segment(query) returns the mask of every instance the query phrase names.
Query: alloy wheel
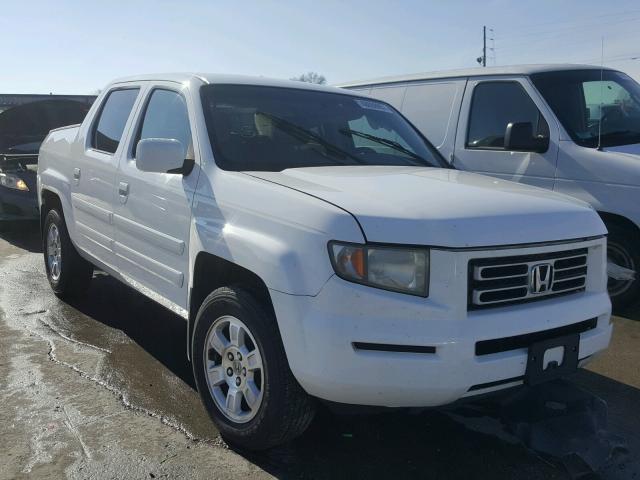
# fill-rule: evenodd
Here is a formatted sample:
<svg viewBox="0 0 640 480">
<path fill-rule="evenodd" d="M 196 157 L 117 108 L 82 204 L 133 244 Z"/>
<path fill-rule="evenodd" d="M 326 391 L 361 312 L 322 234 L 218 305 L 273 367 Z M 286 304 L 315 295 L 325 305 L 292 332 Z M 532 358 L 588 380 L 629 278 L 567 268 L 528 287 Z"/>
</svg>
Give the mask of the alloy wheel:
<svg viewBox="0 0 640 480">
<path fill-rule="evenodd" d="M 50 275 L 52 280 L 57 282 L 60 279 L 61 271 L 62 258 L 60 233 L 58 227 L 52 223 L 49 227 L 47 234 L 47 259 Z"/>
<path fill-rule="evenodd" d="M 222 316 L 213 323 L 208 331 L 203 353 L 203 363 L 209 391 L 217 407 L 222 414 L 234 422 L 245 423 L 254 418 L 258 411 L 262 402 L 264 386 L 264 377 L 262 357 L 255 339 L 245 324 L 237 318 L 232 316 Z"/>
</svg>

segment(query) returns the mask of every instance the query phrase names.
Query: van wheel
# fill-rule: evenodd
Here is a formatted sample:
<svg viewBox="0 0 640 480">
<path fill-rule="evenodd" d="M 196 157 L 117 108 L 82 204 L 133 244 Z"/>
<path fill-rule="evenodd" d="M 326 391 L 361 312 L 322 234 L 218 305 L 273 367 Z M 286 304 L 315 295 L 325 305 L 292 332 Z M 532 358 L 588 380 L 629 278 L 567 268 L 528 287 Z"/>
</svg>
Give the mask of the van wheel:
<svg viewBox="0 0 640 480">
<path fill-rule="evenodd" d="M 71 242 L 64 219 L 60 212 L 54 208 L 48 211 L 44 221 L 42 239 L 46 273 L 51 287 L 57 296 L 63 298 L 81 295 L 88 289 L 93 273 L 93 266 L 81 257 Z"/>
<path fill-rule="evenodd" d="M 640 240 L 631 232 L 624 228 L 617 225 L 607 225 L 609 232 L 607 243 L 607 261 L 634 273 L 636 273 L 635 279 L 616 279 L 609 276 L 608 283 L 608 289 L 612 302 L 614 310 L 621 312 L 638 304 L 640 297 L 640 257 Z"/>
<path fill-rule="evenodd" d="M 192 347 L 192 361 L 195 380 L 201 399 L 211 418 L 218 428 L 222 436 L 228 443 L 252 450 L 261 450 L 289 441 L 304 432 L 313 418 L 315 411 L 315 401 L 304 392 L 293 376 L 288 364 L 275 318 L 271 312 L 242 289 L 222 287 L 216 290 L 205 299 L 197 314 Z"/>
</svg>

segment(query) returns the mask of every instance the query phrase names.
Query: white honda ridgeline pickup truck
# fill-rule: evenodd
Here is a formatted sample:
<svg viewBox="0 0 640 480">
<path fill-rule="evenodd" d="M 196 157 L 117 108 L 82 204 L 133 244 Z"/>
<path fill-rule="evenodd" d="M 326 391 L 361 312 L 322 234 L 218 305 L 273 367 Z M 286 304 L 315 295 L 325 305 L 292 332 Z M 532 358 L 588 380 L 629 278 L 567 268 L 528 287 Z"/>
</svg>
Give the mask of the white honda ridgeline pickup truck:
<svg viewBox="0 0 640 480">
<path fill-rule="evenodd" d="M 46 273 L 54 292 L 63 298 L 86 291 L 95 265 L 183 316 L 188 323 L 187 339 L 194 375 L 204 405 L 226 440 L 250 449 L 266 448 L 300 435 L 312 420 L 317 399 L 345 404 L 396 407 L 435 406 L 524 383 L 531 385 L 569 373 L 608 346 L 612 329 L 606 283 L 606 229 L 597 214 L 586 203 L 540 189 L 452 169 L 431 144 L 389 104 L 350 91 L 292 82 L 230 76 L 170 74 L 116 80 L 99 96 L 82 124 L 51 131 L 39 152 L 38 183 Z"/>
</svg>

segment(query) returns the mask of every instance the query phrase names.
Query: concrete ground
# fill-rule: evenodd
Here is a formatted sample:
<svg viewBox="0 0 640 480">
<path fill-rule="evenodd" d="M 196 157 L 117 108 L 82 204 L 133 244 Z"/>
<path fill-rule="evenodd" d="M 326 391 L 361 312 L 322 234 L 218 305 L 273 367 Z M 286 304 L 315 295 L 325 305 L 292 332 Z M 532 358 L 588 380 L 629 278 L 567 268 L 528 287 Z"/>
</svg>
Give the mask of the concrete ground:
<svg viewBox="0 0 640 480">
<path fill-rule="evenodd" d="M 415 414 L 401 412 L 363 416 L 339 416 L 322 409 L 307 433 L 291 444 L 257 455 L 231 450 L 222 442 L 198 400 L 185 350 L 185 321 L 106 275 L 97 273 L 87 298 L 70 305 L 59 300 L 51 293 L 45 277 L 37 227 L 22 225 L 0 234 L 0 478 L 141 478 L 351 478 L 568 478 L 566 470 L 554 459 L 531 451 L 502 433 L 499 426 L 481 427 L 468 423 L 455 413 L 433 410 Z M 640 478 L 640 320 L 617 318 L 611 350 L 569 380 L 608 401 L 610 432 L 623 438 L 629 454 L 618 456 L 600 473 L 603 478 Z"/>
</svg>

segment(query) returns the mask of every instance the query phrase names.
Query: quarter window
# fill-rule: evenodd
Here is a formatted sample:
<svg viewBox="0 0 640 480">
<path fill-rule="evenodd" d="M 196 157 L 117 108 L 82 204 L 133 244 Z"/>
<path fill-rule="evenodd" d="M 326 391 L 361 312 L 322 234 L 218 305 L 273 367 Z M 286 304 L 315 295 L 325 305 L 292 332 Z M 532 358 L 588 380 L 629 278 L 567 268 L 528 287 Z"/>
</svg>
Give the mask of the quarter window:
<svg viewBox="0 0 640 480">
<path fill-rule="evenodd" d="M 122 138 L 123 132 L 128 119 L 140 89 L 135 89 L 121 89 L 110 92 L 105 100 L 97 122 L 94 127 L 91 146 L 95 149 L 109 153 L 115 153 Z"/>
<path fill-rule="evenodd" d="M 520 84 L 513 82 L 485 82 L 477 85 L 474 90 L 472 101 L 466 147 L 472 149 L 492 149 L 503 150 L 506 126 L 510 123 L 528 122 L 532 124 L 534 135 L 541 138 L 547 138 L 549 134 L 548 124 L 532 100 Z"/>
<path fill-rule="evenodd" d="M 149 138 L 176 139 L 182 143 L 185 153 L 185 158 L 191 146 L 191 134 L 186 103 L 184 97 L 180 94 L 171 90 L 159 89 L 155 89 L 152 93 L 145 111 L 144 117 L 136 143 L 141 140 Z"/>
</svg>

